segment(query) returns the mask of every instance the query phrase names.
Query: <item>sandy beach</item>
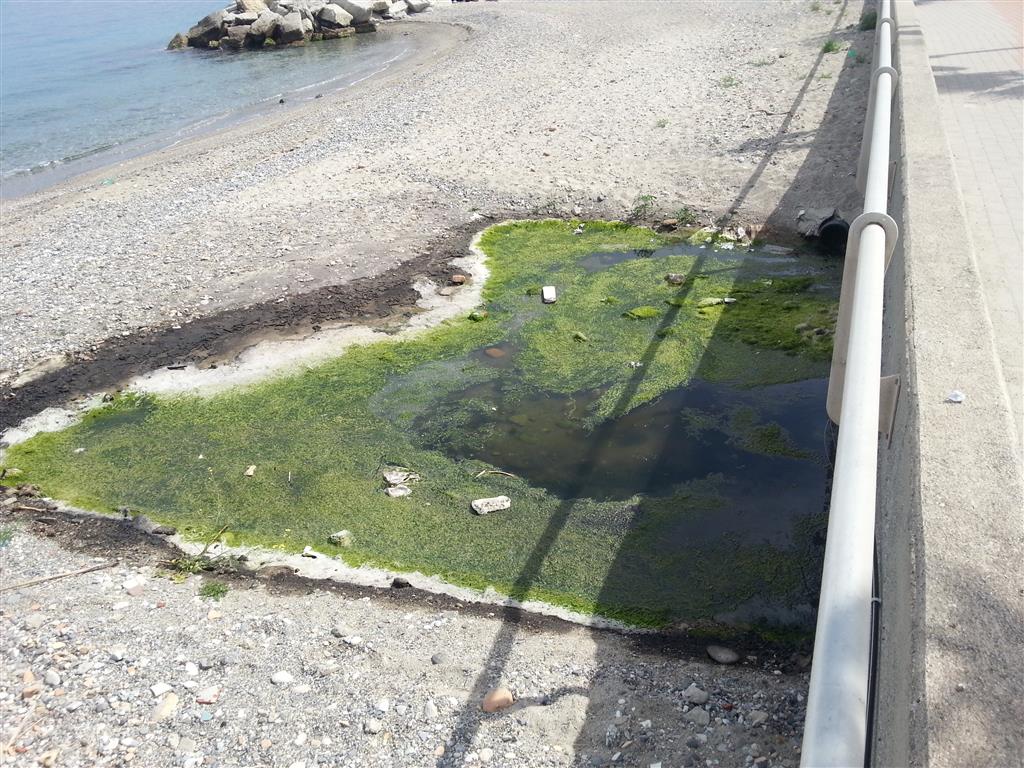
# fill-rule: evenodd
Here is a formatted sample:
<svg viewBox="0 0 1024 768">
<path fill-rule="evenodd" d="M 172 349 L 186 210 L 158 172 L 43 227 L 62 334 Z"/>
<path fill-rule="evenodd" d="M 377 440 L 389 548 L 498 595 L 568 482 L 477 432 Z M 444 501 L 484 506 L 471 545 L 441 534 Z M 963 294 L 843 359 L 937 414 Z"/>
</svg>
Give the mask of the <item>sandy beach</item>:
<svg viewBox="0 0 1024 768">
<path fill-rule="evenodd" d="M 686 205 L 708 221 L 729 212 L 740 223 L 767 223 L 781 234 L 791 230 L 800 209 L 834 204 L 848 219 L 859 213 L 853 178 L 866 86 L 870 34 L 855 31 L 861 3 L 811 5 L 789 2 L 503 2 L 446 5 L 377 34 L 407 36 L 414 51 L 386 71 L 340 93 L 60 184 L 48 190 L 3 204 L 4 342 L 0 357 L 0 381 L 10 384 L 26 370 L 88 357 L 97 345 L 255 304 L 299 301 L 316 290 L 401 269 L 412 277 L 440 239 L 488 223 L 487 215 L 626 216 L 638 195 L 654 195 L 653 216 L 666 216 Z M 821 44 L 831 36 L 844 50 L 824 55 Z"/>
</svg>

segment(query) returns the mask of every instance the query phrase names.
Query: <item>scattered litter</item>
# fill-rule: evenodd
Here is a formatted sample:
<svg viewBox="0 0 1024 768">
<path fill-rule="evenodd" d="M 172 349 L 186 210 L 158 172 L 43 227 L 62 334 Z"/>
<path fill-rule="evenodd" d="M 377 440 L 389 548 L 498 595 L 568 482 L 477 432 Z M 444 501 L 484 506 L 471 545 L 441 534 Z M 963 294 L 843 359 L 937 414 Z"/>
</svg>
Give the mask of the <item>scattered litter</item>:
<svg viewBox="0 0 1024 768">
<path fill-rule="evenodd" d="M 672 285 L 683 285 L 686 280 L 686 276 L 682 274 L 674 273 L 670 273 L 665 276 L 665 281 Z"/>
<path fill-rule="evenodd" d="M 966 400 L 966 394 L 958 390 L 952 390 L 947 396 L 945 400 L 946 403 L 961 404 Z"/>
<path fill-rule="evenodd" d="M 583 225 L 582 223 L 578 225 L 574 231 L 574 235 L 579 235 L 583 234 L 584 230 L 584 223 Z"/>
<path fill-rule="evenodd" d="M 511 473 L 505 471 L 499 470 L 482 470 L 481 472 L 477 473 L 474 477 L 478 479 L 484 475 L 493 474 L 516 478 L 517 476 Z"/>
<path fill-rule="evenodd" d="M 483 498 L 475 500 L 470 504 L 475 513 L 482 516 L 494 512 L 509 509 L 511 505 L 511 501 L 509 497 L 505 496 L 499 496 L 490 498 Z"/>
<path fill-rule="evenodd" d="M 385 491 L 388 496 L 394 498 L 398 498 L 408 496 L 412 494 L 412 489 L 405 485 L 395 485 L 387 488 Z"/>
<path fill-rule="evenodd" d="M 317 558 L 319 554 L 308 545 L 304 547 L 304 548 L 301 554 L 302 557 L 313 558 Z"/>
<path fill-rule="evenodd" d="M 391 486 L 397 486 L 419 481 L 421 478 L 418 474 L 404 467 L 393 467 L 383 473 L 384 480 Z"/>
<path fill-rule="evenodd" d="M 700 300 L 697 304 L 698 308 L 703 308 L 725 304 L 731 304 L 736 303 L 736 299 L 732 297 L 725 297 L 721 298 L 715 297 L 708 297 Z"/>
<path fill-rule="evenodd" d="M 628 367 L 632 369 L 638 369 L 643 367 L 643 363 L 638 361 L 631 361 L 627 363 Z"/>
<path fill-rule="evenodd" d="M 765 245 L 761 248 L 764 252 L 776 255 L 789 255 L 793 253 L 793 249 L 792 248 L 776 245 Z"/>
<path fill-rule="evenodd" d="M 255 473 L 256 469 L 256 465 L 249 465 L 243 474 L 247 477 L 253 477 Z"/>
<path fill-rule="evenodd" d="M 541 296 L 543 304 L 551 304 L 555 303 L 557 299 L 556 288 L 553 286 L 543 286 L 541 290 Z"/>
</svg>

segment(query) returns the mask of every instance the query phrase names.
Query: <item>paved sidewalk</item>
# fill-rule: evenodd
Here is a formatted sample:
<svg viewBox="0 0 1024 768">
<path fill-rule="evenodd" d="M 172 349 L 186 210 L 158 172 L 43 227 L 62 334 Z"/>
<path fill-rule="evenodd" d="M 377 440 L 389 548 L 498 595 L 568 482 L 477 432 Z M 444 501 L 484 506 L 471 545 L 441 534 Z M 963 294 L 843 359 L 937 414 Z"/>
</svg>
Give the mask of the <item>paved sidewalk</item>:
<svg viewBox="0 0 1024 768">
<path fill-rule="evenodd" d="M 915 0 L 941 107 L 941 117 L 955 163 L 995 338 L 1014 417 L 1018 450 L 1024 433 L 1024 313 L 1021 308 L 1024 291 L 1024 193 L 1024 44 L 1022 40 L 1024 5 L 1018 0 Z"/>
</svg>

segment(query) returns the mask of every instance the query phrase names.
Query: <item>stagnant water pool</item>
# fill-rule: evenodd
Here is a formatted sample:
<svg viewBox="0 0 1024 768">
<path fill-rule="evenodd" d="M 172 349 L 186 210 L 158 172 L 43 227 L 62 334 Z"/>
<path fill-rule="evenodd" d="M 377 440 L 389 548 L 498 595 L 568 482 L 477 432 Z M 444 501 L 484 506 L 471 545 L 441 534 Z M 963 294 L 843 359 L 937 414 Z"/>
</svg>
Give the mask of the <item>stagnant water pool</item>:
<svg viewBox="0 0 1024 768">
<path fill-rule="evenodd" d="M 452 582 L 542 600 L 643 625 L 704 622 L 810 631 L 823 543 L 829 470 L 824 401 L 839 278 L 836 266 L 808 255 L 785 255 L 692 237 L 686 241 L 619 224 L 547 221 L 497 225 L 479 240 L 491 272 L 478 311 L 413 338 L 354 347 L 315 369 L 208 397 L 157 397 L 124 394 L 63 432 L 44 434 L 9 450 L 4 460 L 50 495 L 102 512 L 127 506 L 201 539 L 226 526 L 229 540 L 299 550 L 308 545 L 353 564 L 369 563 L 435 575 Z M 398 466 L 416 473 L 407 496 L 389 496 L 385 473 Z M 472 499 L 508 495 L 512 508 L 485 516 L 472 514 Z M 538 292 L 542 285 L 556 285 L 559 301 L 543 305 Z M 343 544 L 329 543 L 329 535 L 343 528 L 351 533 Z"/>
</svg>

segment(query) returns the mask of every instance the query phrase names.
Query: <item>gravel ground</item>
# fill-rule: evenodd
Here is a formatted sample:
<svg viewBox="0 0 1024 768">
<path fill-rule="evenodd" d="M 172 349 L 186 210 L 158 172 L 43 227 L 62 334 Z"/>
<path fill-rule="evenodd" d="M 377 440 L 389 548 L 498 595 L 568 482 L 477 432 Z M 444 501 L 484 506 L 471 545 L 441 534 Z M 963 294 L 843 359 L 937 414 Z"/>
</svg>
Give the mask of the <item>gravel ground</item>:
<svg viewBox="0 0 1024 768">
<path fill-rule="evenodd" d="M 506 766 L 796 766 L 807 674 L 765 652 L 726 666 L 667 645 L 558 622 L 401 590 L 320 589 L 298 579 L 219 577 L 229 590 L 219 601 L 201 597 L 200 588 L 215 579 L 197 574 L 177 584 L 162 563 L 173 556 L 166 544 L 118 521 L 68 518 L 58 513 L 22 511 L 13 522 L 7 511 L 2 530 L 14 532 L 2 549 L 0 713 L 0 762 L 24 766 L 449 766 L 487 764 Z M 506 686 L 517 699 L 511 707 L 486 715 L 480 709 L 485 693 Z M 12 589 L 24 581 L 111 562 L 113 567 L 33 586 Z"/>
<path fill-rule="evenodd" d="M 67 182 L 47 191 L 3 204 L 2 277 L 0 383 L 10 383 L 23 371 L 113 336 L 344 282 L 416 259 L 431 240 L 489 210 L 623 216 L 638 194 L 655 195 L 658 214 L 688 205 L 709 216 L 734 210 L 745 223 L 774 219 L 788 227 L 799 209 L 832 201 L 850 216 L 857 213 L 851 174 L 858 146 L 868 67 L 840 54 L 822 55 L 822 42 L 831 36 L 867 55 L 871 34 L 855 32 L 861 0 L 812 4 L 787 0 L 654 2 L 504 1 L 447 5 L 378 34 L 406 35 L 414 52 L 387 72 L 342 93 Z"/>
</svg>

